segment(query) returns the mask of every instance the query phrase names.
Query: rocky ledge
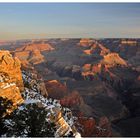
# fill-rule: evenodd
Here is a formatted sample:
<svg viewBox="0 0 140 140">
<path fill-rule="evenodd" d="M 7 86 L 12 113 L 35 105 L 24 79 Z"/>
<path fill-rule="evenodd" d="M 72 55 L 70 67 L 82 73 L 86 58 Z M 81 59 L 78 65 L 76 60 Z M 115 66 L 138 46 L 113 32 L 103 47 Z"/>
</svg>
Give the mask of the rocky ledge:
<svg viewBox="0 0 140 140">
<path fill-rule="evenodd" d="M 0 97 L 5 98 L 8 100 L 10 100 L 12 103 L 14 108 L 18 105 L 22 103 L 23 101 L 22 97 L 20 93 L 20 92 L 24 90 L 24 88 L 22 78 L 20 67 L 20 60 L 19 62 L 18 58 L 13 58 L 9 51 L 0 51 Z M 13 110 L 10 109 L 6 111 L 9 113 Z"/>
</svg>

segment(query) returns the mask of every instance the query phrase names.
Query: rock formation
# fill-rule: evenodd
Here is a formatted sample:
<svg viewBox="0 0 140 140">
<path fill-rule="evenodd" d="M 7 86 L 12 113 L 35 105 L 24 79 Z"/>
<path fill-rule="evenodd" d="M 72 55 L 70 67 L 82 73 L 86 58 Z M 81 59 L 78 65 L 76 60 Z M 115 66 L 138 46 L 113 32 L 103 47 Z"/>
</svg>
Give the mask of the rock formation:
<svg viewBox="0 0 140 140">
<path fill-rule="evenodd" d="M 97 41 L 89 40 L 80 40 L 80 43 L 79 44 L 84 47 L 87 47 L 89 49 L 84 49 L 83 52 L 88 55 L 92 55 L 93 54 L 95 56 L 100 55 L 98 56 L 103 56 L 108 54 L 109 52 L 110 54 L 110 50 L 105 47 Z"/>
<path fill-rule="evenodd" d="M 9 52 L 10 51 L 0 51 L 0 96 L 4 98 L 6 98 L 11 101 L 12 101 L 14 107 L 15 107 L 23 102 L 23 100 L 21 96 L 20 91 L 23 91 L 24 89 L 22 78 L 20 67 L 20 60 L 19 62 L 18 58 L 13 58 Z M 8 112 L 11 112 L 11 110 L 8 110 Z"/>
<path fill-rule="evenodd" d="M 83 39 L 85 38 L 82 39 L 80 40 L 79 45 L 83 47 L 89 47 L 93 42 L 93 40 L 91 39 L 87 39 L 89 38 L 85 39 L 87 38 Z"/>
<path fill-rule="evenodd" d="M 108 54 L 103 56 L 103 60 L 102 58 L 99 63 L 92 65 L 94 64 L 84 64 L 84 66 L 82 68 L 82 77 L 83 75 L 84 79 L 87 79 L 92 80 L 97 78 L 98 77 L 97 74 L 103 74 L 104 72 L 109 74 L 111 77 L 115 77 L 115 73 L 114 75 L 110 70 L 110 68 L 114 68 L 118 66 L 121 67 L 127 67 L 128 65 L 125 60 L 120 57 L 117 53 L 108 53 Z"/>
<path fill-rule="evenodd" d="M 74 125 L 73 120 L 74 122 L 73 118 L 71 110 L 70 110 L 67 108 L 62 108 L 62 107 L 57 100 L 50 98 L 49 99 L 45 98 L 44 99 L 44 95 L 41 95 L 40 92 L 40 88 L 37 88 L 38 86 L 40 87 L 40 85 L 37 85 L 40 83 L 39 80 L 34 79 L 32 75 L 32 73 L 28 73 L 28 75 L 27 76 L 27 72 L 23 72 L 23 76 L 24 82 L 27 86 L 28 85 L 32 87 L 25 87 L 25 90 L 23 94 L 24 96 L 25 102 L 26 104 L 31 103 L 37 103 L 38 105 L 39 106 L 44 108 L 48 113 L 47 120 L 52 122 L 55 123 L 56 127 L 55 137 L 61 137 L 68 136 L 70 132 L 71 134 L 72 132 L 71 136 L 75 137 L 79 135 L 80 137 L 80 135 L 77 131 Z M 53 83 L 58 82 L 56 81 L 52 81 Z"/>
<path fill-rule="evenodd" d="M 49 97 L 57 99 L 59 99 L 59 100 L 65 96 L 69 95 L 68 94 L 68 90 L 67 87 L 63 84 L 56 80 L 53 80 L 45 82 L 46 88 L 48 92 Z"/>
<path fill-rule="evenodd" d="M 111 66 L 118 65 L 122 65 L 127 66 L 127 64 L 124 59 L 123 59 L 118 55 L 120 54 L 114 53 L 109 53 L 109 54 L 104 56 L 104 58 L 101 63 L 108 65 L 113 65 Z"/>
<path fill-rule="evenodd" d="M 16 51 L 31 51 L 32 53 L 33 50 L 46 51 L 51 51 L 55 49 L 51 46 L 52 45 L 41 43 L 30 43 L 20 48 L 17 48 Z"/>
<path fill-rule="evenodd" d="M 39 63 L 46 62 L 46 60 L 45 60 L 43 55 L 40 53 L 45 51 L 48 52 L 54 50 L 54 49 L 51 45 L 42 43 L 30 43 L 22 47 L 18 48 L 13 52 L 14 54 L 14 56 L 18 57 L 21 61 L 24 67 L 25 65 L 25 67 L 31 64 L 32 65 L 41 64 Z"/>
<path fill-rule="evenodd" d="M 91 54 L 99 54 L 101 56 L 108 55 L 106 54 L 110 53 L 110 50 L 105 47 L 101 44 L 97 42 L 98 43 L 94 43 L 91 47 Z"/>
<path fill-rule="evenodd" d="M 83 130 L 82 136 L 89 136 L 87 137 L 96 136 L 111 136 L 112 131 L 115 129 L 119 134 L 119 131 L 115 128 L 109 125 L 115 122 L 114 127 L 120 121 L 124 122 L 127 117 L 130 117 L 127 122 L 131 121 L 131 116 L 134 117 L 139 117 L 140 112 L 139 105 L 140 98 L 139 94 L 140 70 L 140 39 L 71 39 L 48 39 L 44 41 L 40 40 L 30 43 L 31 41 L 26 42 L 21 44 L 18 41 L 13 48 L 9 46 L 10 50 L 12 50 L 14 55 L 19 57 L 23 64 L 27 66 L 25 70 L 32 68 L 33 72 L 35 69 L 41 76 L 45 82 L 47 93 L 41 93 L 46 90 L 44 90 L 44 83 L 40 82 L 43 84 L 41 90 L 38 82 L 36 88 L 39 92 L 39 93 L 46 97 L 50 97 L 54 99 L 59 99 L 62 106 L 69 107 L 73 112 L 76 117 L 79 112 L 84 113 L 80 121 L 83 126 L 84 132 Z M 54 51 L 49 52 L 46 44 L 46 50 L 40 45 L 48 43 L 54 47 Z M 32 80 L 29 85 L 34 89 L 34 80 Z M 136 127 L 139 118 L 133 122 Z M 123 131 L 123 123 L 118 125 Z M 127 135 L 131 135 L 126 130 Z M 111 131 L 109 127 L 112 127 L 113 130 Z M 122 136 L 125 134 L 120 133 Z M 35 79 L 41 79 L 36 77 Z M 91 131 L 85 131 L 89 129 Z M 96 122 L 94 126 L 94 121 Z"/>
<path fill-rule="evenodd" d="M 60 100 L 60 102 L 63 106 L 70 107 L 80 106 L 80 105 L 83 101 L 79 94 L 77 93 L 79 92 L 73 91 L 70 95 L 65 97 Z"/>
<path fill-rule="evenodd" d="M 137 41 L 135 40 L 131 40 L 127 39 L 129 40 L 123 39 L 122 38 L 121 44 L 125 45 L 129 45 L 133 46 L 137 45 Z"/>
<path fill-rule="evenodd" d="M 44 57 L 40 52 L 38 49 L 36 49 L 32 51 L 29 57 L 30 57 L 28 61 L 30 63 L 35 65 L 41 63 L 45 61 L 44 58 Z"/>
<path fill-rule="evenodd" d="M 0 72 L 8 73 L 6 74 L 9 75 L 10 81 L 8 82 L 13 83 L 14 83 L 18 86 L 16 87 L 19 87 L 20 91 L 23 91 L 24 88 L 22 79 L 21 70 L 20 71 L 21 64 L 18 58 L 14 57 L 16 58 L 12 58 L 12 55 L 8 52 L 10 51 L 0 51 Z"/>
</svg>

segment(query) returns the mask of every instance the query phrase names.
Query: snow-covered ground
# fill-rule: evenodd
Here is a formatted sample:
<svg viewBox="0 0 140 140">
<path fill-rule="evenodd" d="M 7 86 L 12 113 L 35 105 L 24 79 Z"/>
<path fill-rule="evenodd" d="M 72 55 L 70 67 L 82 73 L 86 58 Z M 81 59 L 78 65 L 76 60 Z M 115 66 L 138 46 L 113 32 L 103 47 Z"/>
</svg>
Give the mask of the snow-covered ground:
<svg viewBox="0 0 140 140">
<path fill-rule="evenodd" d="M 62 116 L 65 121 L 66 125 L 68 125 L 69 130 L 64 134 L 67 135 L 71 130 L 72 132 L 72 128 L 71 127 L 73 126 L 76 119 L 76 117 L 72 116 L 72 113 L 70 109 L 69 108 L 65 108 L 61 106 L 58 100 L 53 99 L 49 98 L 49 99 L 44 97 L 41 95 L 36 87 L 37 87 L 37 81 L 33 83 L 35 84 L 30 88 L 25 87 L 25 91 L 22 93 L 25 101 L 24 103 L 26 104 L 37 103 L 41 103 L 41 104 L 45 109 L 48 113 L 47 118 L 45 118 L 49 121 L 51 121 L 50 116 L 50 115 L 54 115 L 55 117 L 56 113 L 56 109 L 59 113 L 61 111 L 63 115 L 64 116 Z M 23 78 L 24 84 L 25 82 L 28 86 L 33 80 L 32 77 L 30 73 L 23 72 Z M 80 133 L 77 132 L 73 134 L 75 135 L 73 136 L 77 137 L 81 137 Z M 59 137 L 59 134 L 57 134 L 58 131 L 56 131 L 56 136 Z M 20 106 L 19 109 L 22 109 Z"/>
<path fill-rule="evenodd" d="M 23 75 L 23 80 L 25 87 L 24 92 L 22 92 L 22 96 L 24 99 L 24 103 L 20 106 L 17 108 L 16 113 L 17 115 L 20 114 L 20 111 L 27 112 L 28 110 L 29 109 L 25 107 L 29 104 L 35 104 L 39 106 L 45 110 L 46 114 L 47 112 L 45 121 L 49 123 L 55 123 L 57 128 L 55 132 L 54 137 L 66 137 L 70 136 L 75 137 L 81 137 L 80 133 L 73 131 L 73 127 L 75 123 L 76 119 L 77 118 L 73 116 L 71 110 L 68 108 L 62 107 L 58 100 L 53 99 L 49 98 L 45 98 L 45 97 L 41 95 L 40 91 L 38 88 L 38 82 L 37 80 L 32 78 L 32 74 L 30 73 L 23 72 L 22 77 Z M 12 128 L 16 125 L 14 121 L 11 120 L 13 119 L 5 119 L 4 123 L 7 128 L 10 129 L 14 129 Z M 8 84 L 2 84 L 0 88 L 8 88 L 16 85 L 15 83 L 12 83 Z M 22 133 L 20 137 L 27 137 L 28 135 L 28 128 L 25 128 L 24 132 Z M 6 137 L 10 134 L 5 134 L 1 137 Z M 11 136 L 16 138 L 16 134 L 12 134 Z M 23 125 L 24 121 L 22 121 L 22 123 Z M 52 118 L 53 115 L 53 120 Z M 26 118 L 25 119 L 26 121 Z"/>
</svg>

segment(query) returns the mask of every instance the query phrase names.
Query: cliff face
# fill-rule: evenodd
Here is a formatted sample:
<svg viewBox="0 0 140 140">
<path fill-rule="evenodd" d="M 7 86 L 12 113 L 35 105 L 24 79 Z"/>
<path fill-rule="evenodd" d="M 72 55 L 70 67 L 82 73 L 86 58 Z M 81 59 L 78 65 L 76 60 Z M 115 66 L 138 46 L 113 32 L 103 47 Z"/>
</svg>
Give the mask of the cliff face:
<svg viewBox="0 0 140 140">
<path fill-rule="evenodd" d="M 23 101 L 22 97 L 21 96 L 20 91 L 23 91 L 24 87 L 23 84 L 22 77 L 20 69 L 20 62 L 17 58 L 13 58 L 11 54 L 10 55 L 9 51 L 0 51 L 0 97 L 7 98 L 7 99 L 12 101 L 13 105 L 13 107 L 16 107 L 17 105 L 22 103 Z M 9 112 L 11 111 L 9 110 L 8 110 Z"/>
<path fill-rule="evenodd" d="M 91 78 L 92 80 L 94 76 L 95 79 L 96 76 L 95 75 L 98 73 L 104 73 L 104 72 L 109 74 L 112 78 L 113 77 L 116 75 L 114 74 L 110 71 L 111 68 L 116 69 L 117 66 L 123 67 L 127 67 L 128 66 L 126 61 L 120 57 L 117 53 L 110 53 L 108 54 L 103 56 L 103 58 L 99 63 L 94 65 L 90 64 L 83 64 L 85 65 L 81 68 L 83 69 L 82 75 L 84 78 L 84 80 L 86 76 L 91 76 L 90 80 Z"/>
<path fill-rule="evenodd" d="M 73 137 L 81 137 L 79 133 L 77 131 L 75 127 L 74 120 L 74 118 L 70 109 L 66 108 L 61 106 L 60 101 L 55 99 L 50 98 L 46 98 L 42 93 L 40 90 L 40 81 L 35 79 L 34 78 L 32 74 L 34 74 L 29 72 L 28 73 L 24 71 L 23 74 L 23 79 L 26 86 L 25 85 L 25 90 L 23 93 L 24 98 L 25 102 L 24 102 L 25 104 L 36 103 L 40 108 L 43 107 L 45 111 L 49 112 L 48 113 L 47 118 L 48 122 L 52 122 L 54 123 L 56 127 L 56 131 L 54 137 L 65 137 L 72 133 Z M 57 81 L 50 81 L 53 83 L 57 83 Z M 39 89 L 38 87 L 39 85 Z"/>
<path fill-rule="evenodd" d="M 126 64 L 125 60 L 122 59 L 119 55 L 120 54 L 115 53 L 111 53 L 109 54 L 104 56 L 104 58 L 102 62 L 103 63 L 109 65 L 122 65 L 127 66 L 127 62 Z"/>
<path fill-rule="evenodd" d="M 30 43 L 32 44 L 28 44 L 20 48 L 18 48 L 13 52 L 14 56 L 18 57 L 19 58 L 21 62 L 24 67 L 28 67 L 30 66 L 31 68 L 31 65 L 36 65 L 47 61 L 45 60 L 44 55 L 40 54 L 45 51 L 46 52 L 53 51 L 54 49 L 51 45 L 42 43 L 41 44 L 39 43 Z"/>
<path fill-rule="evenodd" d="M 5 98 L 10 101 L 13 103 L 12 104 L 10 108 L 6 108 L 8 112 L 4 113 L 3 112 L 3 117 L 7 114 L 13 115 L 13 117 L 18 114 L 12 114 L 13 110 L 17 111 L 19 114 L 21 108 L 21 110 L 25 110 L 24 106 L 28 104 L 37 104 L 37 106 L 41 108 L 42 106 L 44 109 L 44 111 L 48 112 L 46 119 L 48 120 L 48 124 L 50 122 L 54 122 L 57 128 L 54 137 L 58 137 L 69 136 L 69 132 L 71 134 L 72 132 L 73 137 L 80 137 L 80 135 L 76 130 L 76 129 L 74 125 L 74 120 L 71 112 L 68 108 L 63 109 L 57 100 L 54 100 L 46 98 L 48 94 L 46 90 L 45 85 L 41 79 L 37 79 L 37 75 L 36 74 L 27 72 L 28 74 L 27 76 L 24 71 L 21 74 L 20 65 L 21 67 L 20 62 L 17 58 L 13 58 L 9 51 L 0 51 L 0 97 Z M 16 123 L 10 123 L 10 120 L 8 126 L 5 119 L 5 127 L 12 127 L 9 129 L 13 129 L 15 127 L 14 124 Z M 22 79 L 23 77 L 24 82 L 25 88 L 24 88 Z M 8 132 L 6 132 L 5 136 L 7 135 L 8 137 Z M 22 97 L 20 93 L 20 92 L 22 92 Z M 17 120 L 19 119 L 18 117 Z"/>
<path fill-rule="evenodd" d="M 79 46 L 84 47 L 90 47 L 88 46 L 92 45 L 93 41 L 94 40 L 88 39 L 85 38 L 84 40 L 84 38 L 80 40 L 79 45 Z"/>
<path fill-rule="evenodd" d="M 50 98 L 52 98 L 59 99 L 59 100 L 65 96 L 69 95 L 68 94 L 68 90 L 67 87 L 59 82 L 60 81 L 54 80 L 50 80 L 52 81 L 47 81 L 45 82 L 46 88 L 48 92 Z"/>
</svg>

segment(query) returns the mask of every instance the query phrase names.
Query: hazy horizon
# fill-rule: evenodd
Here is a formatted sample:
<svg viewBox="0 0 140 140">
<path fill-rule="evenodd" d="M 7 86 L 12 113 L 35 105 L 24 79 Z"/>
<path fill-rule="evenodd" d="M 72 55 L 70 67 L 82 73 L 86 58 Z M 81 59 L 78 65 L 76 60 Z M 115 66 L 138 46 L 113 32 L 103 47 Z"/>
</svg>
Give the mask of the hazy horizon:
<svg viewBox="0 0 140 140">
<path fill-rule="evenodd" d="M 0 20 L 1 18 L 0 27 L 0 40 L 12 40 L 29 39 L 52 38 L 140 38 L 140 4 L 138 3 L 79 3 L 0 3 Z"/>
</svg>

